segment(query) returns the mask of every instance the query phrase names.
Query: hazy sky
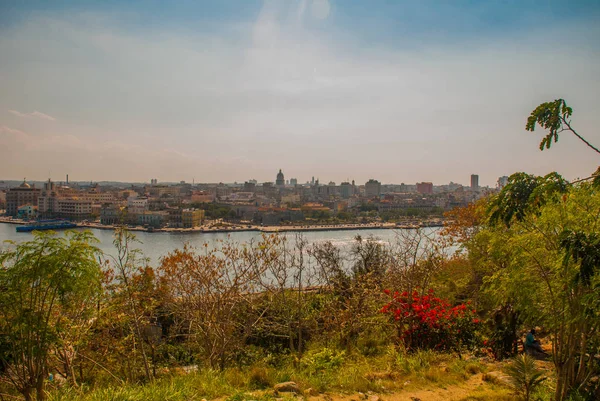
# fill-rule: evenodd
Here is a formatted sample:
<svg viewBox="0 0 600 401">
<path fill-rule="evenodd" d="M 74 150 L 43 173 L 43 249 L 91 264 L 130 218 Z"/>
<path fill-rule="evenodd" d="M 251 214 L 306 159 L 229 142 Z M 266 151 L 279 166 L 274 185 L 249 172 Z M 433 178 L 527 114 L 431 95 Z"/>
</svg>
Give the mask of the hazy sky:
<svg viewBox="0 0 600 401">
<path fill-rule="evenodd" d="M 596 1 L 513 0 L 429 1 L 324 0 L 106 1 L 101 2 L 0 0 L 0 179 L 63 179 L 68 172 L 71 180 L 169 181 L 228 182 L 249 180 L 273 181 L 280 167 L 287 177 L 304 182 L 314 175 L 324 182 L 354 179 L 361 184 L 371 177 L 386 183 L 430 181 L 440 185 L 453 181 L 468 184 L 471 173 L 479 173 L 481 185 L 494 185 L 498 176 L 520 171 L 543 174 L 556 170 L 568 178 L 586 177 L 600 165 L 600 157 L 566 133 L 550 151 L 537 150 L 543 132 L 529 133 L 523 130 L 528 113 L 540 103 L 563 97 L 574 108 L 573 125 L 591 142 L 600 147 L 600 3 Z"/>
</svg>

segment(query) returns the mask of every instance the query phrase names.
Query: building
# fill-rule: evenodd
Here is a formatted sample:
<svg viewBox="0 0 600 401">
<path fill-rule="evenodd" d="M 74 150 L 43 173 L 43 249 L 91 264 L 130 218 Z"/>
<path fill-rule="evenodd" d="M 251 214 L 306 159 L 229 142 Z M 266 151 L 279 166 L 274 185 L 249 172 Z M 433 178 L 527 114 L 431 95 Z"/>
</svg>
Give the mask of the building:
<svg viewBox="0 0 600 401">
<path fill-rule="evenodd" d="M 61 217 L 75 219 L 79 219 L 91 216 L 93 212 L 93 206 L 94 202 L 92 199 L 95 195 L 87 198 L 86 193 L 79 193 L 74 189 L 67 187 L 59 187 L 49 179 L 44 185 L 44 188 L 39 195 L 37 204 L 40 216 L 49 218 L 52 217 Z"/>
<path fill-rule="evenodd" d="M 34 219 L 37 215 L 37 206 L 31 205 L 24 205 L 19 207 L 17 213 L 17 217 L 21 219 Z"/>
<path fill-rule="evenodd" d="M 149 202 L 147 197 L 131 197 L 127 199 L 128 213 L 133 214 L 139 214 L 149 210 Z"/>
<path fill-rule="evenodd" d="M 292 186 L 296 186 L 297 184 L 297 179 L 295 178 L 291 178 L 290 181 L 290 185 Z"/>
<path fill-rule="evenodd" d="M 149 226 L 154 228 L 158 228 L 162 226 L 166 222 L 169 220 L 169 213 L 165 211 L 148 211 L 141 214 L 136 215 L 135 221 L 140 225 L 145 226 Z"/>
<path fill-rule="evenodd" d="M 284 174 L 283 174 L 281 169 L 280 168 L 278 175 L 277 173 L 276 181 L 275 185 L 278 187 L 284 187 L 285 185 L 285 183 Z"/>
<path fill-rule="evenodd" d="M 417 190 L 418 193 L 423 194 L 433 194 L 433 183 L 431 182 L 422 182 L 416 184 Z"/>
<path fill-rule="evenodd" d="M 16 216 L 20 206 L 27 205 L 38 205 L 38 198 L 41 192 L 39 188 L 35 188 L 35 185 L 31 186 L 24 180 L 22 184 L 19 187 L 11 188 L 6 192 L 6 214 L 10 216 Z"/>
<path fill-rule="evenodd" d="M 365 196 L 369 198 L 375 197 L 379 197 L 381 193 L 381 184 L 378 180 L 370 179 L 365 185 Z"/>
<path fill-rule="evenodd" d="M 58 198 L 56 204 L 57 202 L 57 210 L 56 215 L 62 217 L 78 219 L 88 217 L 92 215 L 92 210 L 93 202 L 89 200 L 76 198 Z"/>
<path fill-rule="evenodd" d="M 354 195 L 354 185 L 348 182 L 342 182 L 340 185 L 340 190 L 339 188 L 340 195 L 342 198 L 347 199 Z"/>
<path fill-rule="evenodd" d="M 184 228 L 192 228 L 197 227 L 201 225 L 205 215 L 205 211 L 200 209 L 184 209 L 182 212 L 182 224 Z"/>
<path fill-rule="evenodd" d="M 126 212 L 118 206 L 111 204 L 103 205 L 100 212 L 100 223 L 106 225 L 125 224 L 126 220 Z"/>
<path fill-rule="evenodd" d="M 479 190 L 479 176 L 475 174 L 472 174 L 471 177 L 471 190 L 475 191 Z"/>
</svg>

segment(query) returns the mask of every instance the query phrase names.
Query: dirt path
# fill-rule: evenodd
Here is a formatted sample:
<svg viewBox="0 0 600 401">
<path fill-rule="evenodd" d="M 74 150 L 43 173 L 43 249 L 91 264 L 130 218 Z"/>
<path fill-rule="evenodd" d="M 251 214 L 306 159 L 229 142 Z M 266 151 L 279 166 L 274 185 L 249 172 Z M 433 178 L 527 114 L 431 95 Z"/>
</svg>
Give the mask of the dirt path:
<svg viewBox="0 0 600 401">
<path fill-rule="evenodd" d="M 450 401 L 483 400 L 510 399 L 508 390 L 502 386 L 494 385 L 483 380 L 484 375 L 480 373 L 472 376 L 466 382 L 456 385 L 435 388 L 433 383 L 431 388 L 415 390 L 409 387 L 405 391 L 401 391 L 377 396 L 379 401 Z M 318 395 L 320 396 L 310 397 L 310 401 L 361 401 L 360 395 Z M 369 396 L 366 401 L 376 401 L 375 396 Z"/>
</svg>

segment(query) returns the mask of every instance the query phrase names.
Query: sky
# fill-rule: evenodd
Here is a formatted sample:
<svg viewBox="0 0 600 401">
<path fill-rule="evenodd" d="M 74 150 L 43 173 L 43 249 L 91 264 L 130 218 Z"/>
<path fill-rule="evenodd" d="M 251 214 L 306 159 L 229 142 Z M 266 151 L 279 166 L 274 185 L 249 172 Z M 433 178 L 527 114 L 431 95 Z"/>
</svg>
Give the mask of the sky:
<svg viewBox="0 0 600 401">
<path fill-rule="evenodd" d="M 563 132 L 557 144 L 542 153 L 538 147 L 543 131 L 525 132 L 526 117 L 540 103 L 563 97 L 574 110 L 572 125 L 593 144 L 600 147 L 600 3 L 596 1 L 514 0 L 419 0 L 354 0 L 84 1 L 75 0 L 37 1 L 0 0 L 0 179 L 63 180 L 67 173 L 72 181 L 158 181 L 216 182 L 273 181 L 280 168 L 288 178 L 305 182 L 314 176 L 323 182 L 353 180 L 360 184 L 372 177 L 386 184 L 430 181 L 437 185 L 452 181 L 469 185 L 470 174 L 479 174 L 480 184 L 494 186 L 498 177 L 521 171 L 541 175 L 556 171 L 570 179 L 588 177 L 600 164 L 600 156 L 573 136 Z"/>
</svg>

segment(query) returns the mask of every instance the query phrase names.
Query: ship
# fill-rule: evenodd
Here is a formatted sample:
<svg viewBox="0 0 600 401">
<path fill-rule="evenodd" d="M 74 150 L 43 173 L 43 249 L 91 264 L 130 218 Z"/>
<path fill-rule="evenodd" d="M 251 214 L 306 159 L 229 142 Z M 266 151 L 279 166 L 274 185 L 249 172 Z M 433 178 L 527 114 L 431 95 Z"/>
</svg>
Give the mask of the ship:
<svg viewBox="0 0 600 401">
<path fill-rule="evenodd" d="M 55 230 L 76 228 L 77 224 L 74 223 L 67 220 L 59 219 L 53 219 L 51 220 L 40 220 L 31 222 L 23 226 L 17 226 L 16 229 L 17 232 L 27 232 L 45 230 Z"/>
</svg>

